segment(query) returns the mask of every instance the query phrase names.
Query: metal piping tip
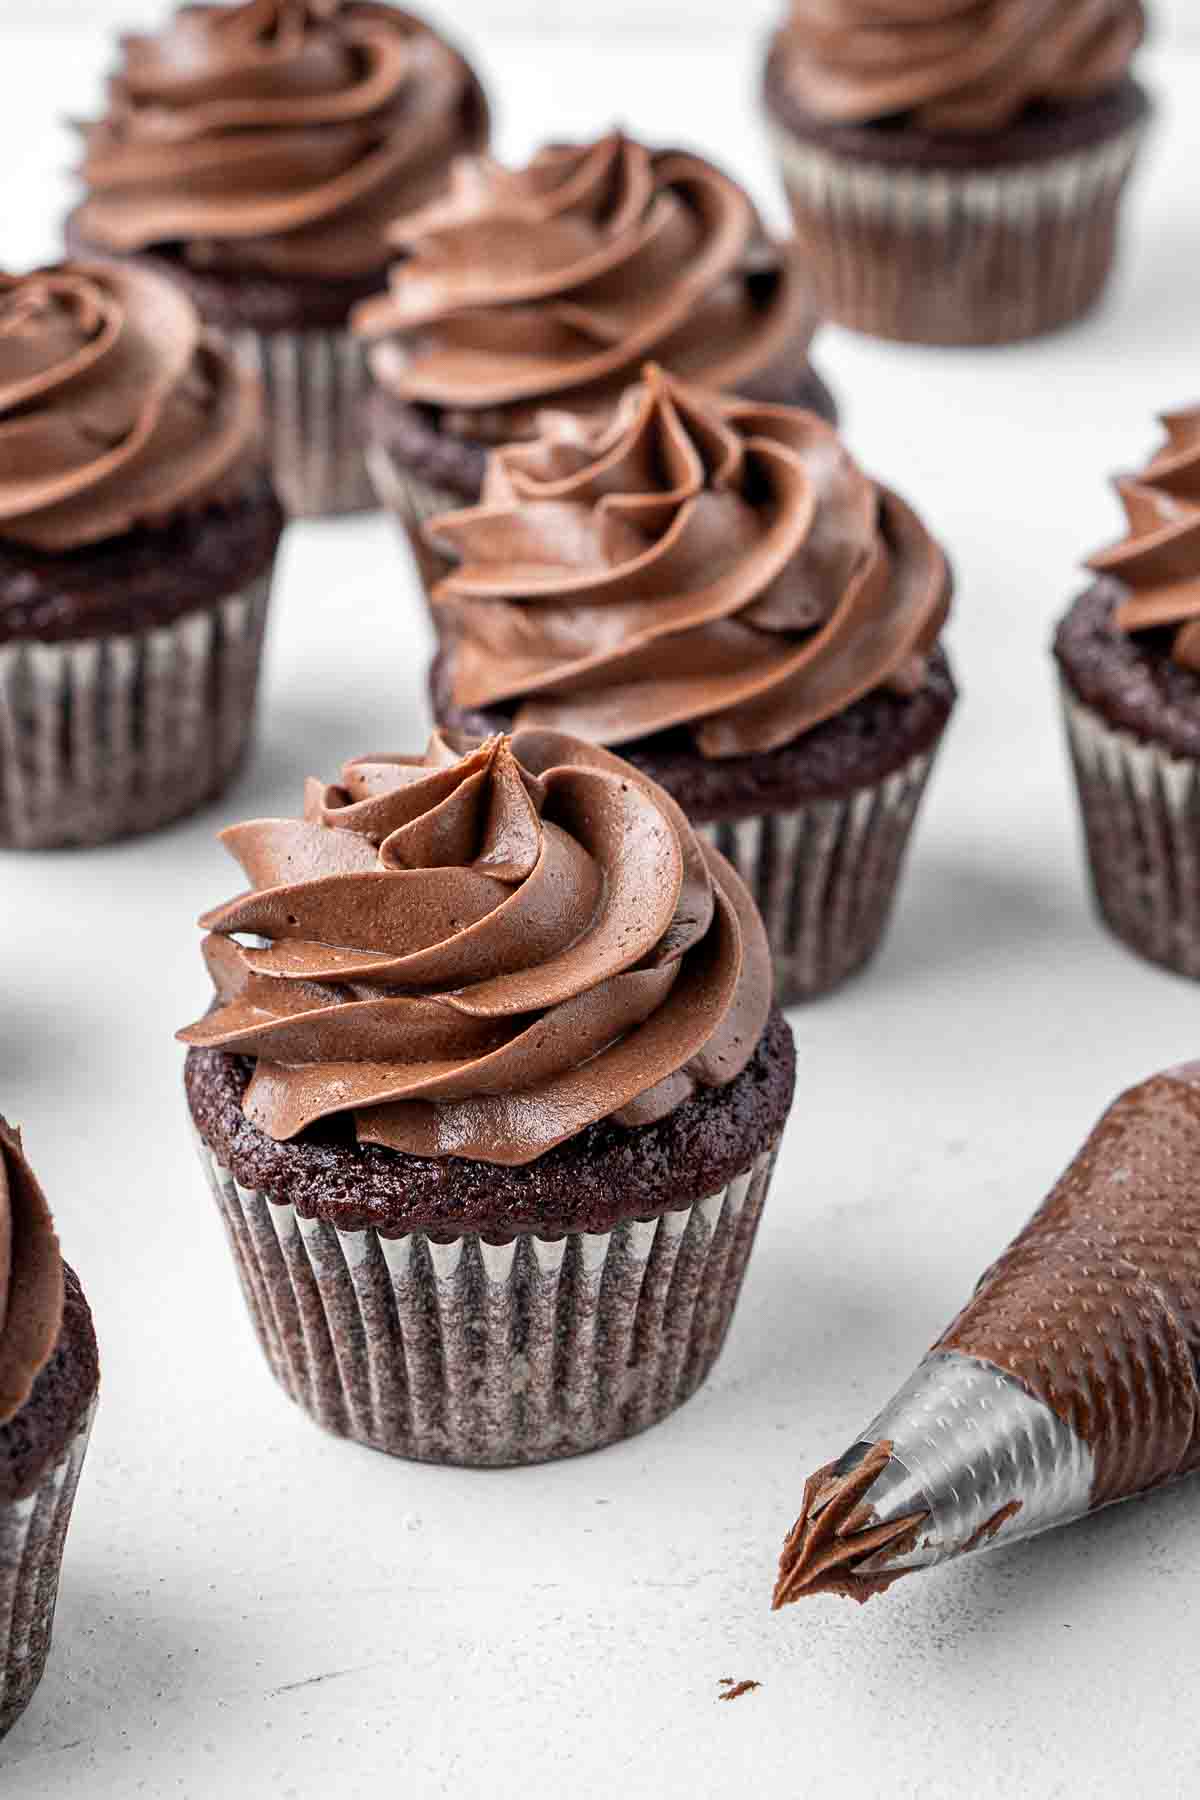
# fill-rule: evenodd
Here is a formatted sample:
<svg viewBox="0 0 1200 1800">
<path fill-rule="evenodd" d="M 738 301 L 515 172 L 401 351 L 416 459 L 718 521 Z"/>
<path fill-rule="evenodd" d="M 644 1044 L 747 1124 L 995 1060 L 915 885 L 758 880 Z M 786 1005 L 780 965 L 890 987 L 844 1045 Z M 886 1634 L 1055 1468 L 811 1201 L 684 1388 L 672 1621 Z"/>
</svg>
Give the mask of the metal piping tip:
<svg viewBox="0 0 1200 1800">
<path fill-rule="evenodd" d="M 896 1497 L 912 1484 L 900 1464 L 893 1459 L 891 1442 L 856 1443 L 840 1460 L 817 1472 L 806 1484 L 801 1514 L 784 1545 L 772 1603 L 775 1610 L 808 1594 L 835 1593 L 863 1602 L 892 1585 L 909 1567 L 888 1568 L 891 1558 L 909 1555 L 917 1549 L 920 1529 L 929 1515 L 926 1506 L 896 1515 Z"/>
</svg>

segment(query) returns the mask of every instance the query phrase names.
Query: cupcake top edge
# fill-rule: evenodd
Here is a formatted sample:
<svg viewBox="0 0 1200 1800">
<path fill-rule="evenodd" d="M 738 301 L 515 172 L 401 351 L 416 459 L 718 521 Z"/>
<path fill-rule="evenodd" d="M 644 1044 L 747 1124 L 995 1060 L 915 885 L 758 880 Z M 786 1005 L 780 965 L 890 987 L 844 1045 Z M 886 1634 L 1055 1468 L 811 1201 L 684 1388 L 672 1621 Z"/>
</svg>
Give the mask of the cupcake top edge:
<svg viewBox="0 0 1200 1800">
<path fill-rule="evenodd" d="M 392 269 L 388 291 L 358 305 L 355 329 L 371 343 L 371 368 L 381 390 L 402 403 L 434 406 L 452 432 L 493 443 L 528 434 L 537 408 L 548 403 L 587 413 L 610 406 L 649 356 L 678 374 L 714 387 L 736 389 L 792 375 L 804 358 L 817 321 L 794 247 L 772 242 L 746 190 L 712 163 L 688 150 L 650 148 L 616 129 L 593 141 L 545 146 L 523 167 L 510 169 L 483 155 L 459 160 L 443 198 L 394 222 L 390 237 L 402 255 Z"/>
<path fill-rule="evenodd" d="M 236 496 L 264 465 L 260 387 L 223 345 L 205 332 L 191 302 L 175 283 L 131 265 L 82 259 L 20 275 L 0 275 L 0 541 L 52 553 L 74 551 Z"/>
<path fill-rule="evenodd" d="M 878 0 L 808 0 L 795 5 L 776 39 L 775 54 L 784 88 L 808 115 L 832 125 L 859 125 L 902 120 L 930 133 L 975 134 L 1004 130 L 1033 106 L 1079 103 L 1113 90 L 1124 79 L 1147 28 L 1143 0 L 990 0 L 912 0 L 901 6 L 881 6 Z"/>
<path fill-rule="evenodd" d="M 778 750 L 875 690 L 918 691 L 949 610 L 951 579 L 946 556 L 906 502 L 862 473 L 832 427 L 810 412 L 722 396 L 680 383 L 652 365 L 607 420 L 595 424 L 558 412 L 542 414 L 537 439 L 492 453 L 481 505 L 429 521 L 426 535 L 454 564 L 432 594 L 451 652 L 452 703 L 464 712 L 499 711 L 523 727 L 547 727 L 617 747 L 685 726 L 703 757 L 724 758 Z"/>
<path fill-rule="evenodd" d="M 418 16 L 375 0 L 245 0 L 241 5 L 181 5 L 160 33 L 124 37 L 120 66 L 109 82 L 106 115 L 82 126 L 84 199 L 74 219 L 79 238 L 113 254 L 171 247 L 196 266 L 290 278 L 359 276 L 384 270 L 388 260 L 385 226 L 397 213 L 423 204 L 437 192 L 452 158 L 486 144 L 491 123 L 484 91 L 463 57 Z"/>
<path fill-rule="evenodd" d="M 64 1303 L 64 1279 L 62 1258 L 46 1199 L 25 1155 L 20 1134 L 0 1116 L 0 1426 L 7 1424 L 28 1401 L 36 1379 L 53 1354 L 62 1326 Z"/>
<path fill-rule="evenodd" d="M 222 834 L 249 881 L 248 891 L 200 919 L 216 999 L 206 1016 L 178 1034 L 190 1045 L 255 1059 L 242 1107 L 250 1122 L 281 1143 L 337 1115 L 350 1115 L 357 1140 L 425 1158 L 455 1157 L 513 1166 L 529 1163 L 603 1118 L 631 1128 L 665 1119 L 697 1091 L 732 1083 L 755 1054 L 771 1009 L 772 975 L 764 929 L 745 886 L 718 853 L 700 840 L 663 789 L 607 751 L 550 730 L 524 730 L 480 742 L 436 733 L 423 756 L 373 756 L 347 763 L 336 786 L 309 780 L 302 819 L 251 821 Z"/>
<path fill-rule="evenodd" d="M 1118 632 L 1135 637 L 1149 631 L 1170 633 L 1172 661 L 1200 673 L 1200 408 L 1199 404 L 1161 415 L 1166 440 L 1140 472 L 1117 478 L 1116 485 L 1126 516 L 1127 532 L 1119 542 L 1087 558 L 1088 568 L 1119 583 L 1121 596 L 1111 615 Z"/>
</svg>

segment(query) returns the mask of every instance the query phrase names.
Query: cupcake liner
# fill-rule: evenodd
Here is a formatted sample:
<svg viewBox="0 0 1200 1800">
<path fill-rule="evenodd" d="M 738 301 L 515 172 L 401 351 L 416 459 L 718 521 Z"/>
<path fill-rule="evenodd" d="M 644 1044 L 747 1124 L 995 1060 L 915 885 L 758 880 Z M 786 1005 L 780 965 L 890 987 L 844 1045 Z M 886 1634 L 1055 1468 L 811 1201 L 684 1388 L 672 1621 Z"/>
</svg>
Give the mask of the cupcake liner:
<svg viewBox="0 0 1200 1800">
<path fill-rule="evenodd" d="M 247 329 L 229 335 L 233 348 L 259 376 L 263 387 L 269 447 L 275 486 L 291 518 L 329 517 L 375 509 L 377 503 L 364 461 L 361 412 L 368 382 L 364 347 L 348 330 L 258 333 Z"/>
<path fill-rule="evenodd" d="M 50 1646 L 64 1543 L 95 1410 L 94 1401 L 79 1431 L 31 1496 L 0 1506 L 0 1739 L 6 1734 L 26 1708 L 42 1676 Z"/>
<path fill-rule="evenodd" d="M 1115 249 L 1119 203 L 1146 126 L 1141 122 L 1093 149 L 1059 156 L 1043 163 L 968 172 L 872 164 L 802 140 L 778 125 L 773 132 L 808 277 L 819 312 L 839 323 L 878 337 L 942 345 L 1008 343 L 1054 329 L 1084 314 L 1098 298 L 1110 273 Z"/>
<path fill-rule="evenodd" d="M 1200 979 L 1200 765 L 1113 727 L 1062 686 L 1068 744 L 1076 776 L 1093 894 L 1100 914 L 1117 937 L 1146 958 L 1195 979 Z"/>
<path fill-rule="evenodd" d="M 202 1142 L 201 1157 L 221 1211 L 255 1330 L 271 1368 L 285 1391 L 326 1429 L 386 1452 L 420 1461 L 482 1467 L 537 1463 L 594 1449 L 642 1431 L 675 1409 L 702 1384 L 719 1355 L 740 1288 L 773 1168 L 774 1146 L 720 1192 L 689 1207 L 599 1234 L 576 1233 L 552 1239 L 528 1233 L 495 1245 L 473 1233 L 438 1239 L 423 1231 L 389 1239 L 372 1230 L 349 1232 L 298 1215 L 289 1203 L 241 1186 Z"/>
<path fill-rule="evenodd" d="M 152 829 L 196 808 L 219 791 L 233 775 L 247 747 L 253 717 L 270 583 L 270 570 L 243 592 L 146 632 L 54 643 L 20 640 L 0 645 L 0 847 L 25 849 L 96 843 Z"/>
<path fill-rule="evenodd" d="M 438 486 L 412 474 L 381 443 L 372 443 L 366 453 L 367 466 L 381 505 L 397 518 L 409 542 L 421 578 L 423 594 L 433 616 L 430 598 L 433 587 L 451 570 L 452 562 L 427 543 L 421 527 L 429 519 L 445 512 L 459 510 L 466 504 L 461 494 Z"/>
<path fill-rule="evenodd" d="M 781 1006 L 811 999 L 835 987 L 859 969 L 878 948 L 888 923 L 905 852 L 937 748 L 916 756 L 879 783 L 855 790 L 843 798 L 814 800 L 795 810 L 697 826 L 735 867 L 755 899 L 764 920 L 774 962 L 777 998 Z"/>
</svg>

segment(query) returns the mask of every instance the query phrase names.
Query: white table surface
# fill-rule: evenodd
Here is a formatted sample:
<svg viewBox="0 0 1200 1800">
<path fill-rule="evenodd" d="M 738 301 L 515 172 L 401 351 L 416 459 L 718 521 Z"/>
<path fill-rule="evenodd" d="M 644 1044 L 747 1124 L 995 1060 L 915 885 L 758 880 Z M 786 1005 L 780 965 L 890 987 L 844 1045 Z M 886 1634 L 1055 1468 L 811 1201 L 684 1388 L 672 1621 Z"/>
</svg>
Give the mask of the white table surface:
<svg viewBox="0 0 1200 1800">
<path fill-rule="evenodd" d="M 951 547 L 959 578 L 951 643 L 966 694 L 937 772 L 889 946 L 864 980 L 794 1019 L 801 1059 L 796 1107 L 741 1306 L 719 1372 L 683 1412 L 638 1441 L 548 1469 L 482 1475 L 405 1465 L 325 1437 L 276 1390 L 250 1333 L 219 1225 L 187 1143 L 175 1029 L 205 1004 L 195 914 L 238 886 L 213 831 L 231 819 L 296 810 L 305 772 L 333 773 L 345 755 L 423 741 L 425 642 L 411 573 L 385 520 L 293 528 L 282 554 L 258 754 L 233 793 L 181 827 L 109 850 L 0 860 L 0 1106 L 20 1123 L 92 1302 L 103 1347 L 104 1396 L 68 1545 L 53 1655 L 38 1697 L 0 1751 L 0 1793 L 28 1800 L 137 1796 L 684 1796 L 1194 1795 L 1200 1736 L 1194 1694 L 1200 1490 L 1192 1485 L 1042 1540 L 909 1581 L 863 1611 L 832 1599 L 768 1613 L 774 1559 L 809 1469 L 842 1449 L 913 1364 L 1121 1086 L 1200 1049 L 1197 991 L 1118 949 L 1089 916 L 1046 642 L 1054 616 L 1078 585 L 1077 558 L 1118 532 L 1107 476 L 1151 447 L 1153 410 L 1197 397 L 1199 57 L 1149 64 L 1166 105 L 1135 203 L 1121 278 L 1103 315 L 1055 341 L 1002 353 L 924 353 L 824 333 L 818 358 L 843 396 L 848 437 L 866 463 L 910 495 Z M 543 135 L 599 129 L 617 108 L 634 129 L 710 142 L 764 194 L 775 194 L 753 107 L 752 46 L 731 40 L 690 48 L 493 44 L 486 65 L 504 101 L 502 147 L 515 155 Z M 0 248 L 15 267 L 53 251 L 67 146 L 44 112 L 87 106 L 104 57 L 98 36 L 3 33 Z M 717 1704 L 723 1676 L 763 1683 L 735 1705 Z"/>
</svg>

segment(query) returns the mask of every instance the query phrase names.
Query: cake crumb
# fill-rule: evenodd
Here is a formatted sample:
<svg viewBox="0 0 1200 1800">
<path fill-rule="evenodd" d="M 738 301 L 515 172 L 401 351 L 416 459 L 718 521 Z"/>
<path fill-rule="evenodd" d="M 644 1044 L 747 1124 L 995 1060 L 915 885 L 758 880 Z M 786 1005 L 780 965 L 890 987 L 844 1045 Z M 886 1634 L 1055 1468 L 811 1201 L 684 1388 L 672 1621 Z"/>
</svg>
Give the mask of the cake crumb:
<svg viewBox="0 0 1200 1800">
<path fill-rule="evenodd" d="M 760 1688 L 762 1684 L 756 1680 L 748 1679 L 737 1681 L 730 1677 L 719 1679 L 718 1685 L 726 1690 L 718 1695 L 718 1699 L 722 1701 L 732 1701 L 749 1692 Z"/>
</svg>

